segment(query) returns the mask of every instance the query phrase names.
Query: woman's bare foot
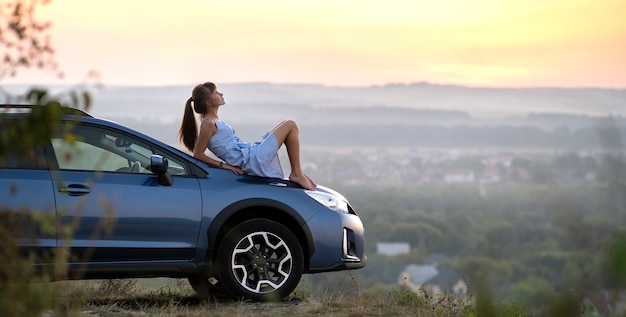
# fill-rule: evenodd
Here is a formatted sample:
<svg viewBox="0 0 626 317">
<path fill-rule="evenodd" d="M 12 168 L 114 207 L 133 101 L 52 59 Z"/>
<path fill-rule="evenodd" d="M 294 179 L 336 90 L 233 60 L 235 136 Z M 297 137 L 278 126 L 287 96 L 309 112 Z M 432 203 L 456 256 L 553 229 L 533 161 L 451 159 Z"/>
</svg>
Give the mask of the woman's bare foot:
<svg viewBox="0 0 626 317">
<path fill-rule="evenodd" d="M 316 185 L 310 180 L 306 174 L 301 174 L 297 175 L 292 173 L 289 177 L 289 180 L 296 183 L 300 185 L 304 188 L 310 190 L 315 190 Z"/>
<path fill-rule="evenodd" d="M 313 188 L 317 187 L 317 185 L 306 173 L 305 175 L 313 186 L 315 187 Z"/>
</svg>

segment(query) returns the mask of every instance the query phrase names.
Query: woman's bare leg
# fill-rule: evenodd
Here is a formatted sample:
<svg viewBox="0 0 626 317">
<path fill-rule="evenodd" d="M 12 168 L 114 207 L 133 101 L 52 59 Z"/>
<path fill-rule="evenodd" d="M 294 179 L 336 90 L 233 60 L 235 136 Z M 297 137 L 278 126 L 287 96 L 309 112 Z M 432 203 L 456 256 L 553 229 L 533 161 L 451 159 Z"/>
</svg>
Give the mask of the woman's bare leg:
<svg viewBox="0 0 626 317">
<path fill-rule="evenodd" d="M 297 123 L 292 120 L 284 120 L 274 127 L 270 132 L 274 134 L 278 142 L 279 149 L 284 144 L 285 144 L 290 163 L 291 171 L 289 178 L 290 180 L 299 184 L 303 187 L 310 190 L 314 190 L 317 185 L 310 177 L 303 172 L 300 160 L 300 146 L 299 129 Z"/>
</svg>

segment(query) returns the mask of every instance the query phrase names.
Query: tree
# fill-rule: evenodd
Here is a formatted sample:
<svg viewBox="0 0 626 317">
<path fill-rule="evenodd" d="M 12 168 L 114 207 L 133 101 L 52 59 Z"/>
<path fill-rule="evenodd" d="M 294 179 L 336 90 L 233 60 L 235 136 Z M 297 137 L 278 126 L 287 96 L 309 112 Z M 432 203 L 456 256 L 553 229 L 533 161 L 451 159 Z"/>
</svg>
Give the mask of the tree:
<svg viewBox="0 0 626 317">
<path fill-rule="evenodd" d="M 0 316 L 40 316 L 43 311 L 55 305 L 57 291 L 46 282 L 64 274 L 67 253 L 61 251 L 54 255 L 57 265 L 42 274 L 35 274 L 32 264 L 34 260 L 32 256 L 23 257 L 14 242 L 15 237 L 28 237 L 28 232 L 34 232 L 55 226 L 56 220 L 53 213 L 49 219 L 30 219 L 27 212 L 6 209 L 0 204 L 0 241 L 2 262 L 0 266 Z M 64 76 L 54 58 L 54 53 L 48 31 L 52 23 L 39 21 L 35 15 L 36 8 L 47 4 L 50 0 L 16 0 L 0 4 L 0 81 L 17 76 L 21 70 L 32 68 L 51 72 L 58 77 Z M 4 104 L 24 103 L 35 105 L 22 121 L 13 120 L 0 122 L 0 166 L 9 152 L 15 155 L 35 155 L 27 151 L 35 146 L 42 145 L 55 133 L 61 124 L 62 105 L 87 110 L 91 104 L 91 97 L 84 84 L 53 95 L 47 89 L 31 88 L 24 93 L 14 95 L 0 84 L 0 94 L 4 99 Z M 97 78 L 97 74 L 93 72 L 88 74 L 88 78 Z M 22 228 L 24 223 L 30 224 L 30 228 Z M 2 111 L 11 111 L 6 106 Z M 11 187 L 10 191 L 20 190 Z"/>
<path fill-rule="evenodd" d="M 37 20 L 35 16 L 35 10 L 37 6 L 47 4 L 51 0 L 32 0 L 30 2 L 20 0 L 16 1 L 9 1 L 0 7 L 0 46 L 5 50 L 2 54 L 2 63 L 0 66 L 0 81 L 7 77 L 15 77 L 20 69 L 35 67 L 42 70 L 50 70 L 56 73 L 57 76 L 62 77 L 63 75 L 58 69 L 58 65 L 54 59 L 54 51 L 51 45 L 51 39 L 47 32 L 51 25 L 49 22 L 42 22 Z M 6 91 L 2 91 L 6 96 Z"/>
<path fill-rule="evenodd" d="M 51 0 L 14 0 L 0 5 L 0 44 L 2 61 L 0 65 L 0 82 L 7 78 L 16 77 L 21 70 L 34 68 L 46 72 L 50 72 L 59 79 L 64 75 L 55 59 L 49 31 L 52 23 L 39 21 L 36 17 L 36 8 L 48 4 Z M 9 148 L 19 151 L 30 146 L 29 142 L 39 142 L 46 139 L 55 132 L 60 119 L 60 106 L 64 106 L 88 110 L 92 103 L 91 95 L 87 89 L 92 81 L 95 87 L 99 86 L 99 74 L 94 71 L 90 71 L 83 82 L 69 89 L 52 95 L 47 89 L 34 87 L 21 94 L 12 94 L 0 84 L 0 93 L 4 99 L 3 104 L 22 103 L 45 106 L 31 112 L 25 122 L 12 126 L 3 126 L 2 133 L 0 137 L 0 159 L 6 154 Z M 24 138 L 25 133 L 32 137 Z"/>
</svg>

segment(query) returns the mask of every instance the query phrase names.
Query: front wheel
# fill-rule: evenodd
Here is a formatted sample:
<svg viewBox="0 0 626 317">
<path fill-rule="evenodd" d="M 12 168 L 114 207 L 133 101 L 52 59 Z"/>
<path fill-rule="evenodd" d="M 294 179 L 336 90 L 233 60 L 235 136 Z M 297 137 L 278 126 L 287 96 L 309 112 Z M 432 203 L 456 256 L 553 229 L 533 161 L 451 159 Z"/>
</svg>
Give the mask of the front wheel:
<svg viewBox="0 0 626 317">
<path fill-rule="evenodd" d="M 243 222 L 231 229 L 225 236 L 218 249 L 218 274 L 221 285 L 232 296 L 241 297 L 255 301 L 280 301 L 291 293 L 296 287 L 303 273 L 304 263 L 303 251 L 295 235 L 279 222 L 263 219 L 254 219 Z"/>
</svg>

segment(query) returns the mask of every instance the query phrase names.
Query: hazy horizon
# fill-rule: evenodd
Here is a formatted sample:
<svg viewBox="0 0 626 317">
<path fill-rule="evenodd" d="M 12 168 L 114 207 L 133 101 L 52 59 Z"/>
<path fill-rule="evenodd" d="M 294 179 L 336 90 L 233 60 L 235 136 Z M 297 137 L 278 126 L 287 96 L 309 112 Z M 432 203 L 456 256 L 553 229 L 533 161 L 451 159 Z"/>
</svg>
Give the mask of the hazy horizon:
<svg viewBox="0 0 626 317">
<path fill-rule="evenodd" d="M 600 116 L 626 116 L 626 89 L 588 88 L 489 88 L 454 85 L 442 85 L 423 82 L 411 84 L 390 84 L 382 86 L 358 87 L 341 87 L 316 84 L 283 84 L 261 83 L 222 84 L 217 87 L 224 95 L 226 103 L 221 109 L 221 114 L 235 121 L 259 120 L 265 117 L 273 120 L 296 115 L 300 110 L 311 112 L 330 108 L 337 109 L 408 109 L 428 111 L 461 112 L 473 118 L 496 118 L 521 117 L 534 113 L 546 113 Z M 164 120 L 171 120 L 182 116 L 184 102 L 189 98 L 193 86 L 181 85 L 147 86 L 119 85 L 106 85 L 99 88 L 86 86 L 92 93 L 93 101 L 92 113 L 99 116 L 157 117 Z M 3 85 L 4 89 L 13 94 L 24 93 L 31 85 Z M 64 85 L 46 86 L 54 93 L 77 87 Z"/>
</svg>

